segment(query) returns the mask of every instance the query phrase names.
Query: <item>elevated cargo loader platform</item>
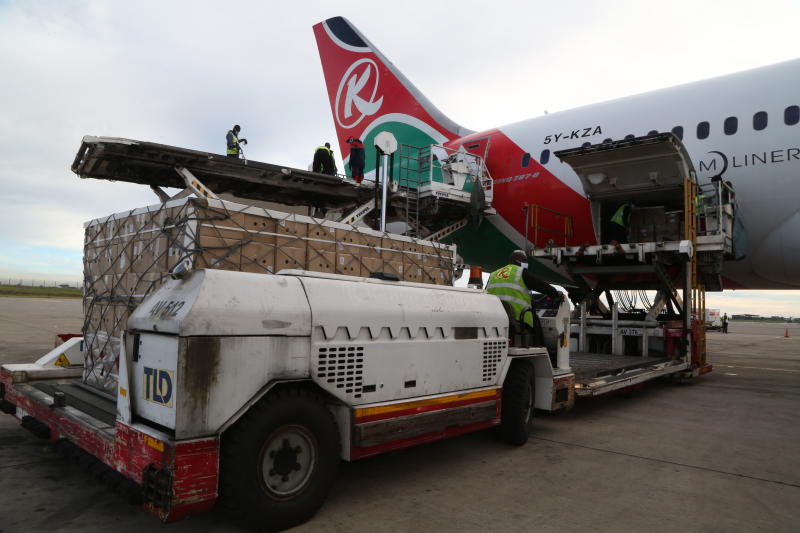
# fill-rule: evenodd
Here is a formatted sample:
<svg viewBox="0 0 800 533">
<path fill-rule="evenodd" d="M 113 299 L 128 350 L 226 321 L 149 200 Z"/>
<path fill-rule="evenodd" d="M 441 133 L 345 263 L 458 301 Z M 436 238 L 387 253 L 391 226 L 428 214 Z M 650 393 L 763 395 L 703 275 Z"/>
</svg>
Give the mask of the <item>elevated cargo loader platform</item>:
<svg viewBox="0 0 800 533">
<path fill-rule="evenodd" d="M 573 283 L 569 294 L 577 306 L 570 320 L 570 366 L 576 377 L 576 396 L 595 396 L 669 374 L 695 375 L 711 371 L 705 355 L 705 289 L 722 290 L 721 269 L 724 260 L 736 256 L 734 232 L 736 207 L 734 190 L 719 178 L 706 185 L 698 185 L 692 164 L 681 142 L 671 134 L 660 134 L 562 151 L 554 154 L 577 172 L 591 206 L 597 244 L 555 246 L 552 241 L 545 247 L 531 250 L 529 254 L 538 260 L 550 262 Z"/>
<path fill-rule="evenodd" d="M 122 138 L 85 136 L 70 169 L 82 178 L 128 182 L 150 186 L 185 189 L 185 170 L 215 194 L 231 194 L 239 201 L 252 200 L 313 208 L 319 213 L 338 211 L 342 213 L 341 221 L 351 223 L 361 219 L 374 208 L 366 207 L 378 201 L 373 181 L 365 181 L 360 184 L 341 175 L 330 175 L 257 161 L 232 158 L 223 155 L 160 144 Z M 481 158 L 470 154 L 460 154 L 462 158 L 472 158 L 469 165 L 460 161 L 431 168 L 429 161 L 433 159 L 430 149 L 424 150 L 403 145 L 388 204 L 394 220 L 406 221 L 412 229 L 409 235 L 424 238 L 458 224 L 477 214 L 471 189 L 472 183 L 480 183 L 482 192 L 478 212 L 493 213 L 491 206 L 492 181 Z M 442 168 L 446 175 L 463 178 L 442 181 Z"/>
</svg>

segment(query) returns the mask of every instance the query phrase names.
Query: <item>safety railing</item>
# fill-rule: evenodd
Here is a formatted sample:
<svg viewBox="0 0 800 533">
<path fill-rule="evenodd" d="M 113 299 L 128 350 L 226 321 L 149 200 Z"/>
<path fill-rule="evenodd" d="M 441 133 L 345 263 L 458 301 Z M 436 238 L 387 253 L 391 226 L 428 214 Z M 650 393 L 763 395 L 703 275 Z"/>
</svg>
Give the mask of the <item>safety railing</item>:
<svg viewBox="0 0 800 533">
<path fill-rule="evenodd" d="M 482 157 L 465 151 L 440 145 L 432 145 L 421 147 L 401 144 L 400 148 L 399 175 L 399 185 L 413 188 L 422 187 L 434 183 L 441 183 L 461 191 L 470 192 L 475 183 L 479 183 L 486 194 L 487 199 L 491 198 L 493 187 L 493 180 Z"/>
<path fill-rule="evenodd" d="M 554 242 L 558 239 L 560 246 L 567 246 L 569 239 L 574 236 L 574 228 L 572 216 L 535 204 L 525 204 L 523 207 L 525 214 L 526 241 L 532 242 L 534 246 L 543 247 L 540 237 L 540 232 L 543 238 L 552 235 L 556 238 L 551 237 Z M 529 232 L 532 232 L 532 241 L 529 237 Z"/>
<path fill-rule="evenodd" d="M 697 230 L 699 235 L 714 235 L 723 234 L 729 237 L 732 236 L 735 210 L 735 192 L 729 184 L 719 178 L 718 180 L 697 186 L 695 205 L 697 220 Z"/>
</svg>

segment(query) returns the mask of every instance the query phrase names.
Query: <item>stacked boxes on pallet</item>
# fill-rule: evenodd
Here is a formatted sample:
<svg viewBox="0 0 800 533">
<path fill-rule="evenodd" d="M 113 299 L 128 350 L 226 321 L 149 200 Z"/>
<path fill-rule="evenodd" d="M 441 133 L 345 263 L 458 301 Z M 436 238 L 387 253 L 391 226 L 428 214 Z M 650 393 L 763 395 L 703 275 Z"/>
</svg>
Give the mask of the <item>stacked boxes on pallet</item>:
<svg viewBox="0 0 800 533">
<path fill-rule="evenodd" d="M 395 274 L 400 280 L 445 285 L 452 285 L 454 247 L 314 218 L 217 200 L 186 198 L 89 221 L 85 226 L 84 274 L 84 331 L 87 354 L 83 381 L 116 395 L 118 360 L 121 335 L 130 314 L 146 296 L 156 290 L 168 277 L 168 271 L 182 261 L 188 262 L 195 268 L 209 268 L 258 273 L 273 273 L 286 269 L 303 269 L 311 271 L 366 277 L 376 272 Z"/>
</svg>

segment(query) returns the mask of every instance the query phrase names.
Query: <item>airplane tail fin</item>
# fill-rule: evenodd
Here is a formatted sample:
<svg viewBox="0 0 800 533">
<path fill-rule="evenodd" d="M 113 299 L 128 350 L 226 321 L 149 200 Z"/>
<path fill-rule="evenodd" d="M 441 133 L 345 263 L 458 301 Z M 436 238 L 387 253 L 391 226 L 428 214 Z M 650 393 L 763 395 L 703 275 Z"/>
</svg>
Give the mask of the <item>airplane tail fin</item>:
<svg viewBox="0 0 800 533">
<path fill-rule="evenodd" d="M 400 144 L 408 144 L 421 147 L 436 143 L 442 143 L 472 133 L 449 119 L 440 111 L 373 45 L 344 17 L 333 17 L 313 26 L 321 61 L 342 158 L 347 164 L 350 148 L 346 140 L 350 137 L 360 138 L 367 147 L 374 146 L 373 138 L 381 131 L 389 131 L 395 136 Z M 374 169 L 374 162 L 368 156 L 365 167 L 366 174 Z"/>
</svg>

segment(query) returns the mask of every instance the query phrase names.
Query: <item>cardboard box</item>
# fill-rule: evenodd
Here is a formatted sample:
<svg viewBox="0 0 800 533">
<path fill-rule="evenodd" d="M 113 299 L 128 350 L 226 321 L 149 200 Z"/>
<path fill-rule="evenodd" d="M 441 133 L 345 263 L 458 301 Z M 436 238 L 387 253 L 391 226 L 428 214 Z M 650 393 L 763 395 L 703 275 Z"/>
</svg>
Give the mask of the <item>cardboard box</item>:
<svg viewBox="0 0 800 533">
<path fill-rule="evenodd" d="M 287 245 L 296 248 L 304 248 L 308 230 L 307 224 L 301 222 L 297 222 L 287 219 L 281 219 L 276 221 L 276 244 L 280 247 Z"/>
<path fill-rule="evenodd" d="M 364 237 L 359 231 L 349 230 L 338 228 L 335 231 L 336 249 L 337 254 L 347 254 L 359 256 L 366 250 L 366 247 Z"/>
<path fill-rule="evenodd" d="M 453 273 L 452 269 L 439 269 L 435 268 L 428 271 L 431 275 L 434 281 L 432 281 L 438 285 L 445 285 L 452 286 L 453 282 Z"/>
<path fill-rule="evenodd" d="M 403 259 L 402 258 L 403 242 L 384 237 L 381 240 L 381 258 L 387 261 L 398 262 L 402 263 Z"/>
<path fill-rule="evenodd" d="M 100 243 L 97 242 L 102 236 L 104 230 L 103 225 L 99 223 L 94 224 L 90 225 L 85 228 L 84 245 L 87 246 L 96 246 Z"/>
<path fill-rule="evenodd" d="M 131 272 L 142 274 L 150 272 L 166 272 L 168 263 L 167 256 L 168 253 L 166 238 L 161 237 L 146 239 L 138 239 L 133 241 L 131 246 L 132 252 L 132 261 Z M 175 254 L 181 251 L 176 247 L 173 253 Z M 177 262 L 176 258 L 173 263 Z"/>
<path fill-rule="evenodd" d="M 420 253 L 422 250 L 422 245 L 415 241 L 399 241 L 402 245 L 402 250 L 406 252 L 416 253 Z"/>
<path fill-rule="evenodd" d="M 335 248 L 336 232 L 335 228 L 318 224 L 309 224 L 307 228 L 308 246 L 309 250 L 313 249 L 320 252 L 336 252 Z"/>
<path fill-rule="evenodd" d="M 246 239 L 248 235 L 244 229 L 228 225 L 224 225 L 220 223 L 211 224 L 207 222 L 203 222 L 198 229 L 198 236 L 200 240 L 207 237 L 216 238 L 235 240 L 241 241 Z M 230 221 L 225 222 L 230 223 Z"/>
<path fill-rule="evenodd" d="M 276 248 L 275 267 L 274 273 L 277 273 L 284 269 L 305 269 L 307 253 L 306 248 L 302 248 L 287 246 L 280 246 Z"/>
<path fill-rule="evenodd" d="M 367 257 L 361 259 L 361 275 L 368 278 L 371 274 L 379 272 L 382 273 L 386 272 L 384 265 L 384 260 L 379 258 L 373 258 Z"/>
<path fill-rule="evenodd" d="M 199 244 L 202 249 L 196 256 L 195 264 L 195 268 L 210 268 L 239 271 L 241 268 L 241 241 L 232 239 L 223 239 L 208 237 L 202 237 Z M 172 260 L 181 258 L 181 251 L 176 247 L 170 247 L 169 268 L 173 266 Z"/>
<path fill-rule="evenodd" d="M 271 244 L 266 244 L 258 242 L 251 242 L 242 246 L 241 257 L 241 267 L 243 272 L 262 273 L 274 273 L 275 265 L 275 246 Z"/>
<path fill-rule="evenodd" d="M 374 236 L 361 234 L 361 236 L 364 246 L 360 250 L 361 258 L 381 258 L 381 254 L 382 238 Z"/>
<path fill-rule="evenodd" d="M 336 253 L 331 251 L 318 251 L 314 250 L 309 246 L 307 253 L 306 269 L 314 272 L 331 273 L 336 273 Z"/>
<path fill-rule="evenodd" d="M 447 265 L 447 268 L 452 268 L 453 260 L 453 255 L 451 251 L 443 246 L 422 246 L 422 264 L 427 267 L 442 268 L 442 265 Z"/>
<path fill-rule="evenodd" d="M 147 296 L 159 288 L 168 277 L 166 275 L 159 272 L 160 273 L 146 273 L 134 276 L 134 282 L 132 294 L 134 298 L 140 302 Z"/>
<path fill-rule="evenodd" d="M 405 281 L 414 282 L 422 282 L 422 267 L 414 264 L 403 262 L 403 275 L 402 279 Z"/>
<path fill-rule="evenodd" d="M 657 228 L 665 223 L 665 213 L 663 205 L 654 207 L 635 207 L 631 212 L 628 239 L 633 242 L 649 242 L 657 240 Z"/>
<path fill-rule="evenodd" d="M 393 261 L 382 259 L 383 267 L 382 272 L 387 273 L 393 274 L 397 276 L 399 280 L 404 280 L 404 267 L 402 261 Z"/>
<path fill-rule="evenodd" d="M 276 244 L 276 220 L 263 216 L 244 214 L 244 228 L 247 232 L 245 237 L 255 242 L 274 245 Z"/>
<path fill-rule="evenodd" d="M 336 266 L 335 273 L 339 274 L 355 276 L 361 276 L 361 264 L 358 258 L 351 254 L 341 253 L 336 253 Z"/>
</svg>

